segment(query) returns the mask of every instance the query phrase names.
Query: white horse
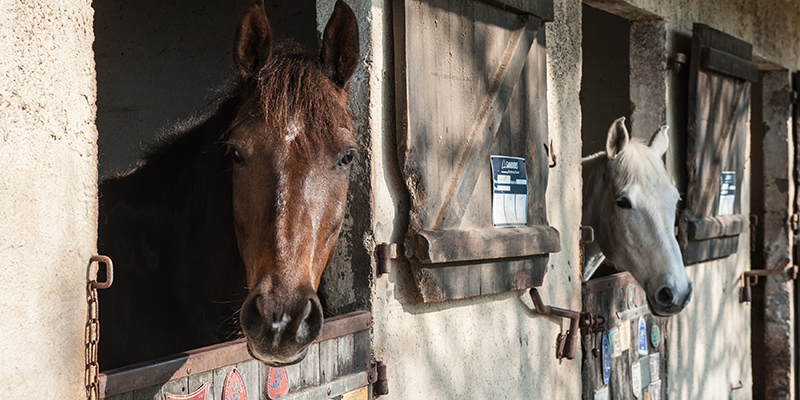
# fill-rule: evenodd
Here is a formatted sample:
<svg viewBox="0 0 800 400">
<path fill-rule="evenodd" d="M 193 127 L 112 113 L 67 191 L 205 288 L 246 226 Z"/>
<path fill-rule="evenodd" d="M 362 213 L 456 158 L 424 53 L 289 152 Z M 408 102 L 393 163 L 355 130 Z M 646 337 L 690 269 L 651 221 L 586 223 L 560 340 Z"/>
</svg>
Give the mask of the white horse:
<svg viewBox="0 0 800 400">
<path fill-rule="evenodd" d="M 674 232 L 676 209 L 679 193 L 670 180 L 661 158 L 669 145 L 667 126 L 661 127 L 653 136 L 649 143 L 639 138 L 630 138 L 624 123 L 626 118 L 622 117 L 613 122 L 608 132 L 606 151 L 582 159 L 583 177 L 583 224 L 594 228 L 595 242 L 585 248 L 586 263 L 582 280 L 588 280 L 604 260 L 621 270 L 629 271 L 644 289 L 652 312 L 659 316 L 674 315 L 681 311 L 691 300 L 692 283 L 686 273 L 679 247 Z"/>
</svg>

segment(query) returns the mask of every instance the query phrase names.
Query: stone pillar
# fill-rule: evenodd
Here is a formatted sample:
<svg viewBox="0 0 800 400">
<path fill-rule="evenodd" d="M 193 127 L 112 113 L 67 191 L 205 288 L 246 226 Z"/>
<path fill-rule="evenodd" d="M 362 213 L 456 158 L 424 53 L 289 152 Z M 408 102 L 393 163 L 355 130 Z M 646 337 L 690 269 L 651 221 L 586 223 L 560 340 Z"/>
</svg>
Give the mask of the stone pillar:
<svg viewBox="0 0 800 400">
<path fill-rule="evenodd" d="M 666 123 L 667 85 L 667 31 L 665 21 L 661 20 L 646 19 L 632 21 L 630 28 L 630 75 L 631 129 L 632 135 L 650 139 L 659 128 Z"/>
<path fill-rule="evenodd" d="M 773 268 L 791 257 L 792 234 L 789 224 L 795 189 L 793 182 L 793 147 L 791 137 L 791 125 L 790 76 L 787 71 L 761 71 L 760 82 L 762 89 L 762 120 L 751 123 L 763 123 L 763 216 L 761 222 L 764 268 Z M 793 300 L 793 283 L 787 274 L 780 274 L 764 279 L 763 317 L 764 347 L 765 399 L 794 399 L 793 366 L 794 339 L 793 320 L 794 309 Z"/>
</svg>

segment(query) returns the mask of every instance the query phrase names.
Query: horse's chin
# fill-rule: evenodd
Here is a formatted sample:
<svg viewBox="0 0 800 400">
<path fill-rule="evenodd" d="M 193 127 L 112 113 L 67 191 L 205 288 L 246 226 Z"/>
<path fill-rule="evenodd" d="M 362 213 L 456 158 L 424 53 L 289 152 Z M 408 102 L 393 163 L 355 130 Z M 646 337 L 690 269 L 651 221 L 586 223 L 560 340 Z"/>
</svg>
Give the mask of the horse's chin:
<svg viewBox="0 0 800 400">
<path fill-rule="evenodd" d="M 247 349 L 250 355 L 255 359 L 271 367 L 283 367 L 296 364 L 302 361 L 306 355 L 308 350 L 307 346 L 293 357 L 282 357 L 274 355 L 265 355 L 254 349 L 249 340 L 247 342 Z"/>
</svg>

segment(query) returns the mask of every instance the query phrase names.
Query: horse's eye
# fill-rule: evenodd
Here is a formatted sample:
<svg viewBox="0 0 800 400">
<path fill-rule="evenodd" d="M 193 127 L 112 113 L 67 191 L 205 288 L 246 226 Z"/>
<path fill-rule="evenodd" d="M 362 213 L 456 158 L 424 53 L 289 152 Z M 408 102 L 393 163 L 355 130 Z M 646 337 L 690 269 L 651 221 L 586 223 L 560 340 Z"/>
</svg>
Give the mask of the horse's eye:
<svg viewBox="0 0 800 400">
<path fill-rule="evenodd" d="M 356 150 L 354 149 L 348 149 L 339 161 L 337 165 L 345 167 L 349 165 L 350 165 L 356 156 Z"/>
<path fill-rule="evenodd" d="M 231 145 L 228 149 L 228 154 L 230 154 L 232 161 L 236 164 L 240 165 L 244 164 L 244 159 L 239 150 L 235 147 Z"/>
<path fill-rule="evenodd" d="M 618 198 L 617 197 L 616 202 L 617 206 L 622 207 L 620 208 L 628 209 L 632 208 L 631 200 L 627 197 L 623 196 Z"/>
</svg>

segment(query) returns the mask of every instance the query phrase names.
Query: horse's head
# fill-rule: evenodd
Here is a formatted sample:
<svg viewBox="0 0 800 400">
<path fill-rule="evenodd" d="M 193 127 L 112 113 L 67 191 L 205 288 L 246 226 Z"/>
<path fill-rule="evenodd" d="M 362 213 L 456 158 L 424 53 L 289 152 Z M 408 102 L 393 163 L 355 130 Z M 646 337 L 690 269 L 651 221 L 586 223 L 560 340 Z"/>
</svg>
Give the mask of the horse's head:
<svg viewBox="0 0 800 400">
<path fill-rule="evenodd" d="M 246 268 L 246 279 L 249 292 L 241 308 L 240 322 L 251 356 L 271 365 L 285 365 L 299 362 L 304 357 L 308 345 L 318 337 L 323 323 L 322 307 L 316 293 L 323 270 L 332 259 L 344 217 L 350 167 L 356 156 L 356 141 L 347 108 L 348 86 L 359 60 L 358 28 L 353 10 L 339 0 L 325 30 L 321 53 L 312 55 L 293 51 L 273 51 L 270 28 L 261 2 L 254 3 L 243 12 L 236 36 L 234 56 L 239 72 L 240 108 L 225 138 L 232 171 L 234 224 L 240 254 Z"/>
<path fill-rule="evenodd" d="M 674 232 L 676 210 L 679 194 L 671 182 L 661 158 L 668 147 L 667 125 L 655 133 L 649 143 L 637 138 L 630 138 L 622 117 L 613 122 L 609 130 L 606 144 L 607 166 L 604 179 L 605 185 L 601 199 L 584 199 L 584 201 L 598 201 L 605 204 L 599 216 L 602 220 L 597 227 L 601 231 L 596 235 L 601 251 L 611 263 L 621 269 L 629 271 L 644 288 L 650 307 L 654 314 L 663 316 L 677 314 L 689 303 L 692 291 L 692 283 L 686 273 L 679 247 Z"/>
</svg>

